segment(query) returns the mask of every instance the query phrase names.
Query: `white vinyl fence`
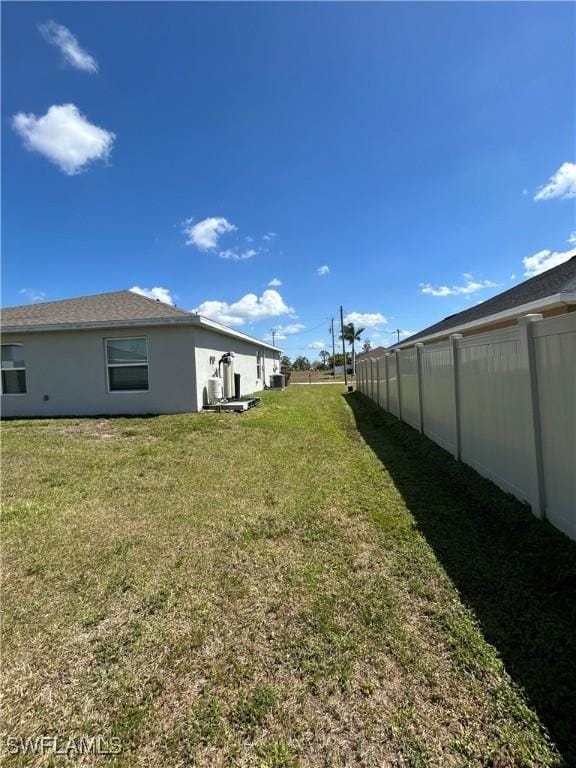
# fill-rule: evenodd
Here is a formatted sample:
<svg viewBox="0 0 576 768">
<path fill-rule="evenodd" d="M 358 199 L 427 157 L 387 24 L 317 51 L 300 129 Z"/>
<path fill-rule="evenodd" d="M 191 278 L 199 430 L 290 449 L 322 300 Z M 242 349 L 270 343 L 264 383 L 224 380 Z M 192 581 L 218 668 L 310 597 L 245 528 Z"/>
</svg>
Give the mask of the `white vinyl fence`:
<svg viewBox="0 0 576 768">
<path fill-rule="evenodd" d="M 576 312 L 545 319 L 540 315 L 528 315 L 520 319 L 516 326 L 466 337 L 456 334 L 446 341 L 393 351 L 380 358 L 358 362 L 357 389 L 382 407 L 424 434 L 506 491 L 530 504 L 535 515 L 548 520 L 567 535 L 576 539 Z"/>
</svg>

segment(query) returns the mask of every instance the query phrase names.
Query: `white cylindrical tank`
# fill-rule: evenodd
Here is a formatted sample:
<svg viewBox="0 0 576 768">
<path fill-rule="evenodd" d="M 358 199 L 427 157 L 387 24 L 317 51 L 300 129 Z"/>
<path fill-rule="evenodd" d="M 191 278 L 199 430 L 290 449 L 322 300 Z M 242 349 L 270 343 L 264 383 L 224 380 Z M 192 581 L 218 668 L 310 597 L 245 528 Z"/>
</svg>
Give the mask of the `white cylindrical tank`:
<svg viewBox="0 0 576 768">
<path fill-rule="evenodd" d="M 224 397 L 229 400 L 234 398 L 234 362 L 233 364 L 234 353 L 229 352 L 223 355 L 221 362 L 223 367 L 222 369 Z"/>
<path fill-rule="evenodd" d="M 221 378 L 217 377 L 210 377 L 208 380 L 207 389 L 208 403 L 211 405 L 216 404 L 223 399 L 223 383 Z"/>
</svg>

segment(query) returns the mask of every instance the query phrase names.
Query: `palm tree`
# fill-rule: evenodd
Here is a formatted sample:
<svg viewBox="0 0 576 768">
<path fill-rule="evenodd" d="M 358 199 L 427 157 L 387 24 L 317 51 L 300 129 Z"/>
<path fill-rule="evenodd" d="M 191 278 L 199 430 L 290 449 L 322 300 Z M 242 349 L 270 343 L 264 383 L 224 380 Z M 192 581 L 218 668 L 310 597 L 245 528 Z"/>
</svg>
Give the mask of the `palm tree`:
<svg viewBox="0 0 576 768">
<path fill-rule="evenodd" d="M 339 338 L 342 338 L 350 344 L 352 348 L 352 370 L 354 376 L 355 374 L 355 342 L 360 340 L 361 335 L 365 330 L 365 328 L 356 329 L 353 323 L 348 323 L 343 325 L 343 332 Z"/>
</svg>

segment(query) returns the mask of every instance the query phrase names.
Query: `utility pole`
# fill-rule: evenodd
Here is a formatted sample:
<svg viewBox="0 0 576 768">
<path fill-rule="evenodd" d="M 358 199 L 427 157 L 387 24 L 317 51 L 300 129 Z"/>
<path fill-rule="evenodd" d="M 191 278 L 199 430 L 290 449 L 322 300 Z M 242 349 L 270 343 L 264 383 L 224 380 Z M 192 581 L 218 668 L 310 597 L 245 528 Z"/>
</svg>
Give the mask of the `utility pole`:
<svg viewBox="0 0 576 768">
<path fill-rule="evenodd" d="M 335 348 L 334 325 L 334 318 L 331 318 L 331 324 L 330 331 L 332 339 L 332 347 L 333 369 L 333 373 L 334 379 L 335 381 L 336 373 L 335 352 Z"/>
<path fill-rule="evenodd" d="M 348 381 L 347 374 L 346 355 L 345 344 L 344 331 L 343 308 L 340 304 L 340 315 L 341 329 L 342 347 L 343 355 L 344 371 L 345 385 L 347 388 Z"/>
<path fill-rule="evenodd" d="M 275 341 L 276 329 L 271 329 L 272 339 L 272 346 L 275 346 Z"/>
<path fill-rule="evenodd" d="M 396 329 L 397 337 L 397 343 L 401 342 L 400 341 L 400 333 L 401 333 L 400 329 Z"/>
</svg>

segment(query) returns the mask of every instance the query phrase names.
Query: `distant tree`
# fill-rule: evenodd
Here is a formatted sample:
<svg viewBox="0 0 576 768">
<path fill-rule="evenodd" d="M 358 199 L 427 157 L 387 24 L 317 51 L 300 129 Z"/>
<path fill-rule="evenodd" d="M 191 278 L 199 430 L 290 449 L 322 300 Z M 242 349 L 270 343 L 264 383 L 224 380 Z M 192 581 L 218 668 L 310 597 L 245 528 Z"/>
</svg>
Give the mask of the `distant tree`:
<svg viewBox="0 0 576 768">
<path fill-rule="evenodd" d="M 295 360 L 293 364 L 294 370 L 303 371 L 311 369 L 311 364 L 308 358 L 304 356 L 298 356 Z"/>
<path fill-rule="evenodd" d="M 288 356 L 284 355 L 281 359 L 281 368 L 291 368 L 292 366 L 291 360 Z"/>
<path fill-rule="evenodd" d="M 365 353 L 369 352 L 372 348 L 372 346 L 370 340 L 365 340 L 362 347 L 362 352 Z"/>
<path fill-rule="evenodd" d="M 329 360 L 329 364 L 332 368 L 333 365 L 339 366 L 343 366 L 344 359 L 342 353 L 337 353 L 333 359 L 332 355 Z M 346 354 L 346 363 L 349 365 L 352 361 L 351 355 L 348 351 Z"/>
<path fill-rule="evenodd" d="M 323 350 L 319 352 L 319 356 L 322 360 L 322 366 L 326 369 L 327 361 L 330 357 L 330 353 L 326 350 Z"/>
<path fill-rule="evenodd" d="M 345 341 L 349 343 L 352 349 L 352 365 L 353 371 L 355 374 L 355 343 L 360 340 L 361 334 L 364 332 L 365 328 L 356 328 L 353 323 L 348 323 L 344 325 L 342 334 L 340 336 L 341 340 L 343 337 Z"/>
</svg>

